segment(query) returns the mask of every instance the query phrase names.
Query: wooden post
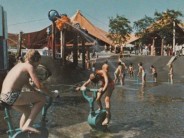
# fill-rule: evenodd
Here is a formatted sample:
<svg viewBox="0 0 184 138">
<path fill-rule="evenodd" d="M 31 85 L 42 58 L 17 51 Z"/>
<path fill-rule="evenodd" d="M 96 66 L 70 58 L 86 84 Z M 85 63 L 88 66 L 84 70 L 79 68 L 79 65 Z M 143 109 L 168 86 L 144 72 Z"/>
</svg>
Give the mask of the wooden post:
<svg viewBox="0 0 184 138">
<path fill-rule="evenodd" d="M 87 59 L 90 60 L 90 53 L 88 45 L 86 48 Z"/>
<path fill-rule="evenodd" d="M 78 33 L 75 33 L 74 36 L 73 49 L 73 62 L 74 66 L 78 66 Z"/>
<path fill-rule="evenodd" d="M 19 44 L 17 50 L 17 58 L 18 60 L 21 56 L 22 42 L 22 37 L 23 33 L 22 30 L 19 34 Z"/>
<path fill-rule="evenodd" d="M 164 54 L 163 50 L 164 46 L 164 38 L 162 38 L 161 43 L 161 56 L 165 55 Z"/>
<path fill-rule="evenodd" d="M 82 40 L 82 66 L 84 70 L 86 69 L 85 64 L 85 58 L 86 60 L 85 53 L 86 53 L 85 48 L 85 42 L 86 41 Z"/>
<path fill-rule="evenodd" d="M 155 39 L 157 38 L 153 38 L 153 42 L 152 47 L 153 45 L 152 50 L 152 55 L 155 56 L 156 56 L 156 54 L 155 43 Z"/>
<path fill-rule="evenodd" d="M 172 50 L 173 53 L 172 54 L 176 55 L 176 48 L 175 41 L 175 37 L 176 29 L 175 31 L 176 24 L 174 19 L 173 22 L 173 52 Z"/>
</svg>

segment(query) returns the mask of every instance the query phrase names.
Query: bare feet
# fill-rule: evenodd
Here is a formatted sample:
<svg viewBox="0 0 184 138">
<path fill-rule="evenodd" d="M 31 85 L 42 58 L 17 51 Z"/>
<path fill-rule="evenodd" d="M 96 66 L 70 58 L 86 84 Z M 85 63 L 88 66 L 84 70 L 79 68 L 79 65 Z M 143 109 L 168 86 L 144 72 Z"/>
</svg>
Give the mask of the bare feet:
<svg viewBox="0 0 184 138">
<path fill-rule="evenodd" d="M 40 134 L 41 132 L 38 130 L 32 127 L 28 126 L 27 128 L 22 128 L 23 133 L 24 132 L 28 131 L 32 133 Z"/>
<path fill-rule="evenodd" d="M 109 123 L 109 119 L 106 117 L 104 121 L 103 120 L 102 125 L 108 125 Z"/>
<path fill-rule="evenodd" d="M 104 108 L 98 108 L 97 111 L 100 111 Z"/>
<path fill-rule="evenodd" d="M 80 91 L 80 87 L 78 87 L 74 89 L 76 90 L 74 91 L 78 91 L 76 92 Z"/>
</svg>

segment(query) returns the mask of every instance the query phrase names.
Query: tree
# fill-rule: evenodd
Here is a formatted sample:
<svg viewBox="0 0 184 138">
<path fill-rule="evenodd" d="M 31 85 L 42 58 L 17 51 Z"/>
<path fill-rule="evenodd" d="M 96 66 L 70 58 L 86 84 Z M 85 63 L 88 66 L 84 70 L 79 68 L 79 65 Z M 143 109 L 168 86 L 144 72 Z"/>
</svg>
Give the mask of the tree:
<svg viewBox="0 0 184 138">
<path fill-rule="evenodd" d="M 150 39 L 149 30 L 147 28 L 152 25 L 155 21 L 154 18 L 149 17 L 145 15 L 145 17 L 139 20 L 134 22 L 133 27 L 136 31 L 135 34 L 136 36 L 140 37 L 138 44 L 139 45 L 143 43 L 147 43 L 147 40 L 149 43 Z"/>
<path fill-rule="evenodd" d="M 121 45 L 126 42 L 129 37 L 129 35 L 132 31 L 132 27 L 130 25 L 130 21 L 126 18 L 123 16 L 116 15 L 116 17 L 115 18 L 111 17 L 109 21 L 109 33 L 108 37 L 112 40 L 114 44 L 117 44 Z"/>
<path fill-rule="evenodd" d="M 182 21 L 178 18 L 183 16 L 183 15 L 180 11 L 170 10 L 168 9 L 164 12 L 160 12 L 162 13 L 156 12 L 155 13 L 155 20 L 157 20 L 153 26 L 153 30 L 156 32 L 159 32 L 157 33 L 162 39 L 164 38 L 167 43 L 172 43 L 173 29 L 173 22 L 175 22 L 175 24 L 180 24 L 181 22 Z M 179 36 L 179 34 L 176 34 L 176 36 Z"/>
<path fill-rule="evenodd" d="M 160 12 L 162 13 L 156 12 L 154 13 L 155 17 L 155 20 L 159 21 L 159 22 L 162 26 L 172 23 L 174 21 L 177 23 L 181 23 L 181 20 L 178 18 L 183 16 L 183 15 L 180 11 L 170 10 L 168 9 L 164 12 Z"/>
<path fill-rule="evenodd" d="M 148 34 L 148 32 L 147 28 L 154 23 L 154 19 L 145 15 L 145 17 L 137 21 L 135 21 L 133 27 L 136 31 L 136 35 L 141 37 L 145 35 L 147 32 Z"/>
<path fill-rule="evenodd" d="M 181 20 L 178 18 L 183 16 L 181 12 L 180 11 L 170 10 L 168 9 L 164 12 L 156 12 L 154 13 L 154 17 L 153 19 L 149 17 L 145 16 L 144 18 L 134 22 L 134 27 L 136 31 L 136 35 L 140 37 L 142 39 L 138 39 L 143 43 L 149 43 L 150 41 L 155 39 L 155 36 L 161 40 L 161 54 L 163 54 L 163 47 L 165 41 L 165 44 L 173 45 L 174 48 L 175 44 L 175 38 L 179 38 L 180 36 L 180 34 L 176 32 L 177 33 L 172 33 L 175 32 L 175 26 L 180 23 L 181 23 Z M 147 41 L 149 42 L 146 42 Z"/>
<path fill-rule="evenodd" d="M 143 37 L 142 41 L 145 38 L 152 37 L 152 34 L 155 33 L 162 38 L 165 38 L 168 42 L 172 41 L 171 36 L 172 38 L 173 28 L 173 22 L 177 23 L 175 24 L 181 23 L 181 20 L 178 18 L 183 16 L 181 12 L 180 11 L 170 10 L 168 9 L 164 12 L 160 12 L 162 13 L 156 12 L 154 14 L 154 18 L 153 18 L 146 16 L 143 18 L 139 20 L 134 22 L 134 27 L 136 31 L 136 35 L 141 37 L 142 39 Z"/>
</svg>

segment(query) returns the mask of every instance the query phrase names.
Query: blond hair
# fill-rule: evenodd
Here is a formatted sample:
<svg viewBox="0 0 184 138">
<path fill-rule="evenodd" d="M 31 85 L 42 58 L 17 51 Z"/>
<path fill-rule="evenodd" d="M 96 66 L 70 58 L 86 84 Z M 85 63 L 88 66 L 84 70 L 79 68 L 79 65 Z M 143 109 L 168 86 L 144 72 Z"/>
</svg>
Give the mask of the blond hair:
<svg viewBox="0 0 184 138">
<path fill-rule="evenodd" d="M 107 64 L 103 64 L 102 66 L 102 70 L 107 71 L 109 71 L 109 65 Z"/>
<path fill-rule="evenodd" d="M 25 62 L 26 61 L 33 62 L 38 62 L 41 58 L 41 56 L 37 50 L 32 49 L 28 51 L 24 57 Z"/>
</svg>

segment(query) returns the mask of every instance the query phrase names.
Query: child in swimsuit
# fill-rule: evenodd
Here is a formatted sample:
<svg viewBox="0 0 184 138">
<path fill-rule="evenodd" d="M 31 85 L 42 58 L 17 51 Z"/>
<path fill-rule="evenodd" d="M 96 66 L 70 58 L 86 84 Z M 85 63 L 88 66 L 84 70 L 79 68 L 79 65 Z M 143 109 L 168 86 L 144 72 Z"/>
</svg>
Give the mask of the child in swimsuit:
<svg viewBox="0 0 184 138">
<path fill-rule="evenodd" d="M 36 74 L 36 69 L 40 62 L 41 57 L 38 51 L 34 50 L 29 50 L 25 56 L 25 60 L 26 61 L 17 63 L 8 73 L 3 82 L 0 98 L 1 101 L 9 105 L 14 109 L 22 113 L 23 113 L 20 120 L 20 124 L 19 126 L 22 131 L 30 131 L 36 133 L 41 133 L 36 128 L 32 127 L 32 125 L 36 117 L 44 105 L 46 101 L 46 100 L 45 96 L 37 92 L 29 83 L 29 79 L 31 78 L 36 88 L 39 89 L 44 92 L 48 95 L 54 97 L 56 96 L 49 92 L 47 88 L 43 86 L 43 85 L 39 80 Z M 32 91 L 33 92 L 24 91 L 26 92 L 21 92 L 24 86 L 25 86 L 29 87 Z M 30 106 L 31 102 L 33 105 L 32 109 Z"/>
<path fill-rule="evenodd" d="M 170 82 L 171 82 L 172 85 L 173 83 L 173 65 L 171 64 L 169 64 L 169 74 L 168 72 Z"/>
<path fill-rule="evenodd" d="M 133 78 L 134 74 L 134 69 L 132 64 L 131 62 L 128 68 L 129 77 L 132 78 Z"/>
<path fill-rule="evenodd" d="M 114 82 L 116 85 L 116 83 L 119 79 L 121 83 L 122 81 L 122 67 L 121 62 L 118 62 L 118 66 L 115 71 L 114 74 Z"/>
<path fill-rule="evenodd" d="M 146 79 L 146 73 L 144 68 L 142 64 L 142 62 L 138 63 L 139 70 L 138 71 L 138 75 L 136 76 L 141 77 L 142 83 L 142 85 L 145 85 Z"/>
<path fill-rule="evenodd" d="M 152 75 L 155 83 L 156 81 L 157 83 L 157 73 L 156 69 L 152 64 L 150 68 L 151 70 Z"/>
<path fill-rule="evenodd" d="M 90 75 L 89 79 L 81 86 L 84 87 L 85 87 L 92 82 L 96 83 L 100 81 L 102 82 L 102 84 L 98 91 L 96 100 L 99 107 L 99 111 L 100 110 L 104 107 L 102 107 L 101 99 L 104 94 L 105 94 L 105 98 L 106 114 L 106 118 L 103 122 L 102 125 L 107 125 L 109 122 L 111 117 L 110 106 L 110 100 L 112 93 L 114 89 L 114 82 L 111 78 L 108 73 L 109 71 L 109 66 L 106 64 L 103 65 L 101 70 L 96 70 L 96 72 L 91 74 Z"/>
</svg>

